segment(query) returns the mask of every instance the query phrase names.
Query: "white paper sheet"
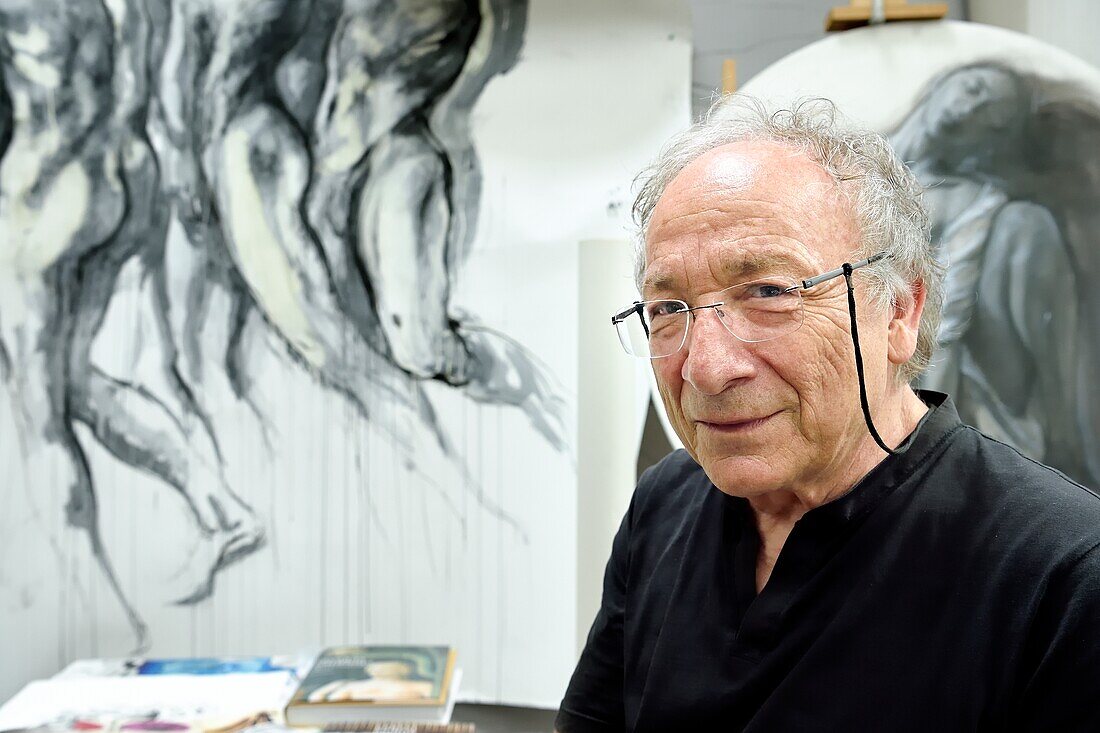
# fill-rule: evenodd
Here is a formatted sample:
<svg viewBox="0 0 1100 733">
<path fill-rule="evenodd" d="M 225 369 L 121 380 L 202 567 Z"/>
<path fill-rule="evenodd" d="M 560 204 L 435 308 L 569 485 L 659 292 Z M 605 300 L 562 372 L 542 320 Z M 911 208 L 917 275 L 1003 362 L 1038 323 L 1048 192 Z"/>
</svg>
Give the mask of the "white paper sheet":
<svg viewBox="0 0 1100 733">
<path fill-rule="evenodd" d="M 249 715 L 256 712 L 282 710 L 296 686 L 296 680 L 288 673 L 222 675 L 207 677 L 184 675 L 114 678 L 52 679 L 31 682 L 0 709 L 0 731 L 32 727 L 75 719 L 96 719 L 145 718 L 184 723 L 210 717 Z"/>
</svg>

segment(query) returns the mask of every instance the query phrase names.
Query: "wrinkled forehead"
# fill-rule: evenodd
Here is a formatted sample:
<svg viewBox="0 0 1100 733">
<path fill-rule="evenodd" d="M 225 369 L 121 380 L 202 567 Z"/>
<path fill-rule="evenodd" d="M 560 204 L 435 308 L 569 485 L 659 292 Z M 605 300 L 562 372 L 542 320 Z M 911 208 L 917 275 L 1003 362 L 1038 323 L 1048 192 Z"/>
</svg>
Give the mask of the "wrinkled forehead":
<svg viewBox="0 0 1100 733">
<path fill-rule="evenodd" d="M 854 213 L 850 201 L 832 176 L 798 150 L 774 143 L 742 143 L 718 148 L 692 162 L 672 180 L 655 207 L 647 230 L 643 283 L 649 289 L 670 285 L 681 259 L 717 261 L 715 277 L 725 281 L 762 274 L 793 273 L 830 261 L 840 252 L 846 255 L 856 241 Z"/>
<path fill-rule="evenodd" d="M 708 244 L 706 254 L 712 262 L 708 269 L 717 281 L 727 285 L 748 282 L 764 276 L 779 275 L 795 278 L 812 275 L 819 267 L 802 253 L 792 248 L 785 248 L 777 241 L 774 246 L 755 247 L 751 250 L 732 244 Z M 642 293 L 678 291 L 684 287 L 685 273 L 680 261 L 686 256 L 683 249 L 666 250 L 662 256 L 648 262 L 642 281 Z"/>
<path fill-rule="evenodd" d="M 754 216 L 754 209 L 782 209 L 787 217 L 795 221 L 826 206 L 833 210 L 842 191 L 834 178 L 819 164 L 794 147 L 769 141 L 744 141 L 717 147 L 697 157 L 672 178 L 653 209 L 646 232 L 647 243 L 663 239 L 706 222 L 713 215 L 725 215 L 731 219 Z"/>
</svg>

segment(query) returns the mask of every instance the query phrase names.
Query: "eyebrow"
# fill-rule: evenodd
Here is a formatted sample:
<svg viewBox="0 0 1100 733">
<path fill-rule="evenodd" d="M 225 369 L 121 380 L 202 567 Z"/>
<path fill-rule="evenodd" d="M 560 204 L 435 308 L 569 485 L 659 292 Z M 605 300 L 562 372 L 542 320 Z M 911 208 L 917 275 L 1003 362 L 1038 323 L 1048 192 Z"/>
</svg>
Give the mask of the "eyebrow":
<svg viewBox="0 0 1100 733">
<path fill-rule="evenodd" d="M 722 273 L 730 281 L 747 282 L 764 273 L 774 274 L 776 269 L 781 268 L 791 269 L 792 259 L 784 253 L 751 254 L 736 253 L 722 259 L 721 267 Z M 642 290 L 657 291 L 675 290 L 679 284 L 679 279 L 674 275 L 658 273 L 654 276 L 646 278 L 642 284 Z"/>
</svg>

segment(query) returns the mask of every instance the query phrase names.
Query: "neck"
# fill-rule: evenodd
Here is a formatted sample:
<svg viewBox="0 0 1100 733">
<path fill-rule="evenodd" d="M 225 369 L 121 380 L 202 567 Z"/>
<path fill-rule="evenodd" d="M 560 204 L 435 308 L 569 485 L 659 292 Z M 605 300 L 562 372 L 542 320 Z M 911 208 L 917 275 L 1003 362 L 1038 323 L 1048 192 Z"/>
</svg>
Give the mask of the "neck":
<svg viewBox="0 0 1100 733">
<path fill-rule="evenodd" d="M 758 562 L 757 588 L 762 588 L 782 547 L 797 521 L 810 510 L 834 500 L 845 494 L 886 457 L 863 426 L 864 437 L 845 471 L 835 480 L 826 485 L 816 485 L 775 491 L 748 498 L 760 539 L 760 551 Z M 872 411 L 876 427 L 885 443 L 895 449 L 915 428 L 928 409 L 911 388 L 902 385 L 894 397 L 884 402 L 891 407 Z"/>
</svg>

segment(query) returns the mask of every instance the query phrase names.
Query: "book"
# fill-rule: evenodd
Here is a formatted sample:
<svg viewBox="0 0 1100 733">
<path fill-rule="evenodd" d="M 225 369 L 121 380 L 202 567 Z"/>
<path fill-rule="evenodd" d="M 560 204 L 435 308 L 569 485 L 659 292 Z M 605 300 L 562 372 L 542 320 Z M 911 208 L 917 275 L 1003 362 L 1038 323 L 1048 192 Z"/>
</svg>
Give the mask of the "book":
<svg viewBox="0 0 1100 733">
<path fill-rule="evenodd" d="M 308 665 L 315 655 L 305 658 L 285 655 L 281 656 L 162 658 L 149 658 L 137 657 L 113 659 L 83 659 L 72 662 L 51 679 L 59 679 L 95 677 L 122 677 L 152 675 L 213 675 L 234 674 L 295 673 L 304 660 Z"/>
<path fill-rule="evenodd" d="M 285 721 L 292 726 L 323 726 L 342 723 L 397 722 L 449 723 L 461 674 L 455 667 L 456 654 L 454 649 L 444 646 L 345 646 L 329 648 L 322 652 L 289 701 L 285 710 Z"/>
<path fill-rule="evenodd" d="M 322 729 L 327 733 L 468 733 L 476 733 L 476 725 L 467 723 L 452 723 L 448 724 L 432 723 L 407 723 L 367 722 L 369 723 L 337 724 L 326 726 Z"/>
</svg>

